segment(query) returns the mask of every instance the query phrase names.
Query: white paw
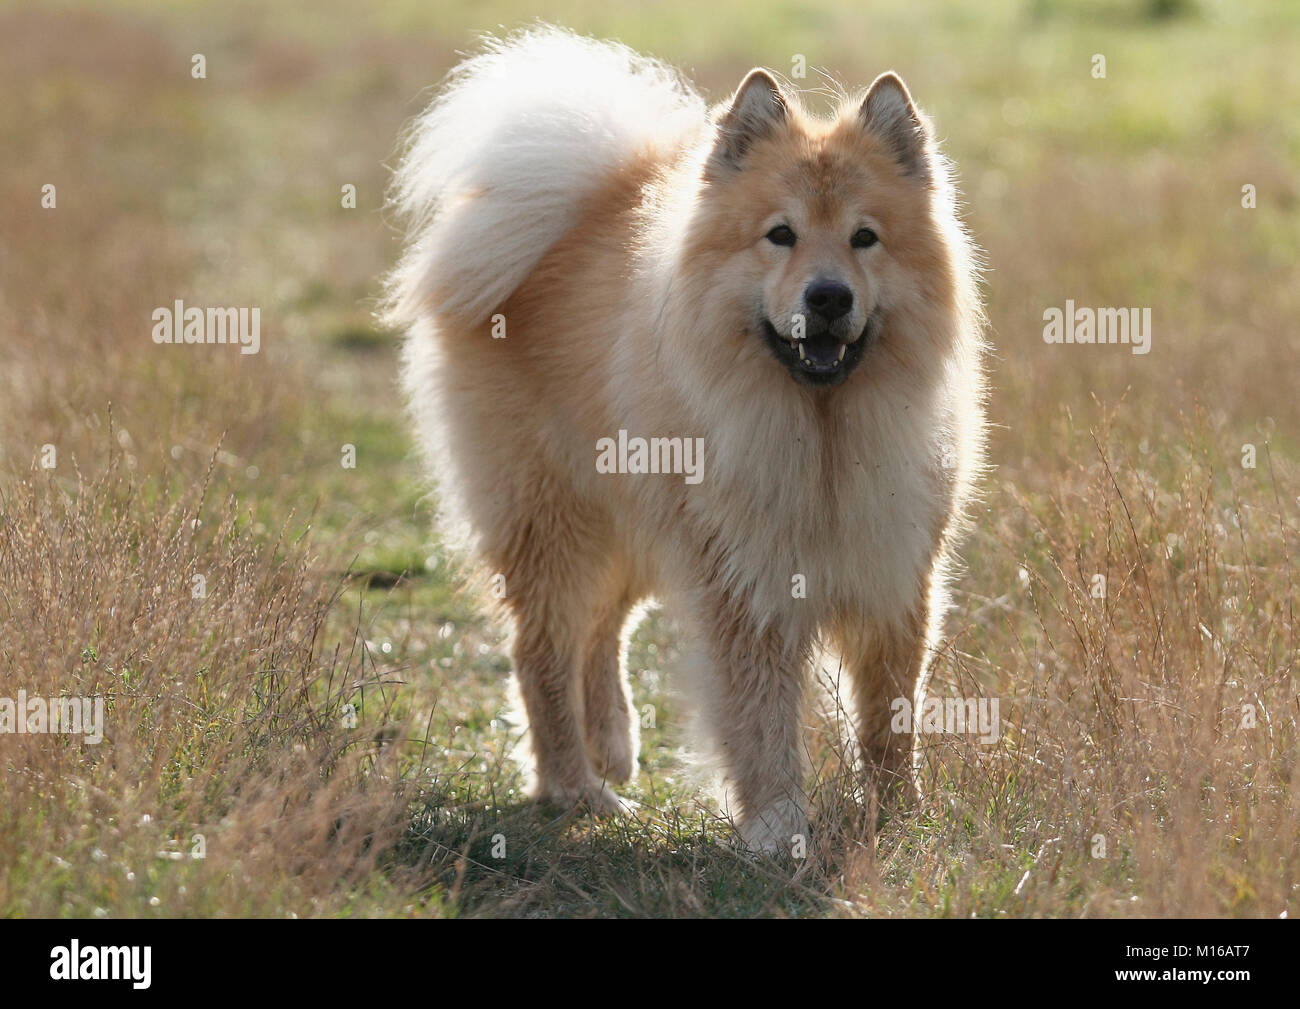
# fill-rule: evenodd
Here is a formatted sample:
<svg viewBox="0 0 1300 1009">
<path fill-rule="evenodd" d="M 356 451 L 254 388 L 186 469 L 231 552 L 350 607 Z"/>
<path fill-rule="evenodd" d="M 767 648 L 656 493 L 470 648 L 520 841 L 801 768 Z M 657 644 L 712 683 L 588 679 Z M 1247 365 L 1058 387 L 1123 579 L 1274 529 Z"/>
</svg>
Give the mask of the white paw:
<svg viewBox="0 0 1300 1009">
<path fill-rule="evenodd" d="M 602 746 L 591 749 L 590 756 L 596 771 L 606 780 L 617 784 L 628 781 L 633 775 L 636 765 L 636 755 L 631 735 L 624 729 L 612 728 L 605 733 Z"/>
<path fill-rule="evenodd" d="M 542 797 L 565 805 L 584 806 L 594 815 L 626 814 L 631 812 L 636 808 L 636 804 L 619 796 L 603 782 L 593 778 L 580 788 L 544 789 Z"/>
<path fill-rule="evenodd" d="M 637 808 L 633 801 L 620 796 L 605 784 L 601 783 L 596 786 L 588 789 L 583 795 L 580 801 L 586 805 L 594 815 L 628 814 Z"/>
<path fill-rule="evenodd" d="M 741 841 L 753 852 L 766 855 L 790 855 L 797 850 L 807 850 L 809 835 L 809 825 L 802 807 L 792 799 L 784 799 L 770 805 L 755 816 L 744 818 L 739 829 Z"/>
</svg>

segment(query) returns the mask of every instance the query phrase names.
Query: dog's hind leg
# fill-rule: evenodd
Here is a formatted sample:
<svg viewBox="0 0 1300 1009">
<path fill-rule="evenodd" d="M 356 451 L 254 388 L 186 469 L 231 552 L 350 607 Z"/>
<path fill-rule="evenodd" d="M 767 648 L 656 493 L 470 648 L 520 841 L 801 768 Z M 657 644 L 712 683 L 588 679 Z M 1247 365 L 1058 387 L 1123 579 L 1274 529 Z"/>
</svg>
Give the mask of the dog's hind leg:
<svg viewBox="0 0 1300 1009">
<path fill-rule="evenodd" d="M 595 811 L 611 811 L 622 807 L 620 801 L 605 784 L 589 758 L 583 723 L 585 697 L 580 675 L 596 601 L 601 598 L 608 561 L 602 550 L 608 544 L 607 523 L 571 499 L 538 493 L 527 519 L 511 529 L 504 549 L 496 551 L 505 580 L 506 601 L 515 618 L 514 664 L 528 718 L 531 746 L 536 764 L 538 796 L 565 802 L 585 802 Z M 545 478 L 533 485 L 538 492 L 546 489 Z"/>
<path fill-rule="evenodd" d="M 588 754 L 598 775 L 610 782 L 621 783 L 632 777 L 636 764 L 638 745 L 623 657 L 622 631 L 634 600 L 630 592 L 624 591 L 615 595 L 606 609 L 598 614 L 588 640 L 582 668 L 584 695 L 584 727 Z"/>
</svg>

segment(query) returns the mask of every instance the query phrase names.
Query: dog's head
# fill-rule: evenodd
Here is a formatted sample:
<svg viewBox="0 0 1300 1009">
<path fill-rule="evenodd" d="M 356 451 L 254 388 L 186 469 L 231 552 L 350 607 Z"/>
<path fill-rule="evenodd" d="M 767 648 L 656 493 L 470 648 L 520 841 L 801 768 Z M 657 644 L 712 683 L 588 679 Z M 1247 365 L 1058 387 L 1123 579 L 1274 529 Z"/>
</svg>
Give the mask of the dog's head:
<svg viewBox="0 0 1300 1009">
<path fill-rule="evenodd" d="M 729 335 L 763 345 L 766 368 L 774 361 L 804 386 L 825 387 L 842 384 L 883 338 L 892 312 L 946 296 L 950 282 L 947 257 L 932 205 L 939 169 L 926 120 L 916 108 L 903 82 L 893 73 L 882 74 L 863 96 L 845 100 L 833 120 L 819 120 L 806 115 L 770 74 L 757 68 L 747 75 L 729 104 L 718 111 L 713 145 L 706 162 L 693 242 L 710 264 L 710 299 L 732 318 L 744 318 L 745 333 Z M 748 362 L 756 357 L 747 345 L 739 353 Z"/>
</svg>

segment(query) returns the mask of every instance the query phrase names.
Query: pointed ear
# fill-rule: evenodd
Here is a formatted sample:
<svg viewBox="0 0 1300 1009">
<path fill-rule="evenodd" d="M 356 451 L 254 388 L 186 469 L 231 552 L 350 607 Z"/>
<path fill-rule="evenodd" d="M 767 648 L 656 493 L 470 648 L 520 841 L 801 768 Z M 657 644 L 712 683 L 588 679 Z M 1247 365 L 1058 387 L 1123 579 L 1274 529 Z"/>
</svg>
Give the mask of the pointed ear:
<svg viewBox="0 0 1300 1009">
<path fill-rule="evenodd" d="M 930 174 L 927 150 L 927 129 L 903 81 L 892 71 L 880 75 L 871 86 L 859 109 L 859 115 L 866 129 L 883 140 L 894 154 L 905 174 L 928 180 Z"/>
<path fill-rule="evenodd" d="M 727 110 L 719 120 L 715 145 L 709 161 L 711 173 L 720 169 L 739 170 L 747 153 L 754 143 L 785 122 L 788 112 L 787 102 L 774 78 L 765 70 L 755 68 L 748 73 L 740 85 Z"/>
</svg>

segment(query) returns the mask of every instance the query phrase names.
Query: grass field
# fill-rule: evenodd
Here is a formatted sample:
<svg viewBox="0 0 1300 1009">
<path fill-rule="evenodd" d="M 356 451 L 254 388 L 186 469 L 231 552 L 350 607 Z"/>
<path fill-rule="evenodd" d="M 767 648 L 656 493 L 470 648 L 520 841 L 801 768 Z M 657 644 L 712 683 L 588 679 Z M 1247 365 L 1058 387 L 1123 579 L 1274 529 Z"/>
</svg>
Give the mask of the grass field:
<svg viewBox="0 0 1300 1009">
<path fill-rule="evenodd" d="M 188 3 L 0 4 L 0 633 L 0 695 L 105 697 L 105 738 L 0 733 L 0 914 L 8 916 L 1294 916 L 1300 909 L 1296 589 L 1300 432 L 1299 8 L 1275 3 L 1000 0 L 980 4 L 827 2 L 814 8 L 715 0 L 704 22 L 699 4 L 439 3 Z M 854 87 L 894 66 L 934 118 L 963 181 L 969 226 L 986 252 L 993 363 L 991 472 L 974 523 L 935 685 L 942 692 L 999 698 L 1003 735 L 990 747 L 947 736 L 930 756 L 927 800 L 885 818 L 862 806 L 842 762 L 842 718 L 828 692 L 808 726 L 816 774 L 813 844 L 804 860 L 758 863 L 739 853 L 685 756 L 684 711 L 673 693 L 674 629 L 652 614 L 635 635 L 630 658 L 635 701 L 655 716 L 643 731 L 637 819 L 598 821 L 530 805 L 509 752 L 522 727 L 511 713 L 503 636 L 431 534 L 432 509 L 396 389 L 396 339 L 373 324 L 379 277 L 399 249 L 382 200 L 399 130 L 475 34 L 541 16 L 672 60 L 718 99 L 755 63 L 789 72 L 797 53 Z M 261 351 L 154 344 L 150 312 L 175 302 L 261 307 Z M 1152 351 L 1045 344 L 1043 310 L 1065 304 L 1151 307 Z"/>
</svg>

